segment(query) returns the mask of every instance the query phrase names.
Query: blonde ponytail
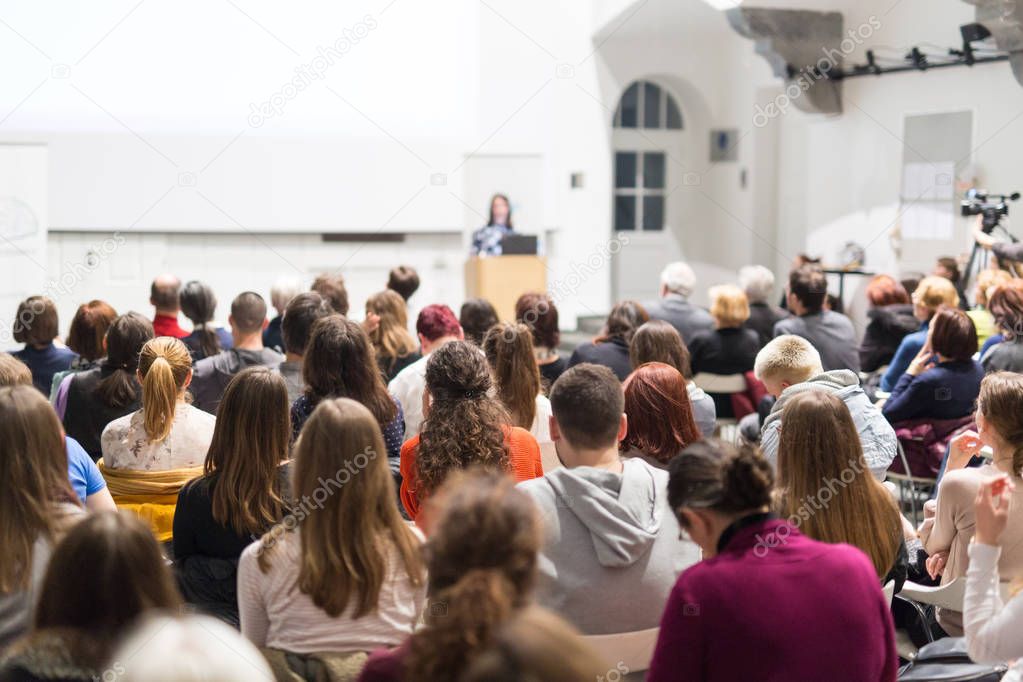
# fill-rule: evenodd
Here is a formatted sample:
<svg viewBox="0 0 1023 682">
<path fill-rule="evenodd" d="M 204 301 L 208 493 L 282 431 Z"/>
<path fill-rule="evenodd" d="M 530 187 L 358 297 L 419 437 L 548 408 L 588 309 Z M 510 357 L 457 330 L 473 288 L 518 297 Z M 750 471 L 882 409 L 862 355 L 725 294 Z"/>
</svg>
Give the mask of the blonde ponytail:
<svg viewBox="0 0 1023 682">
<path fill-rule="evenodd" d="M 169 436 L 172 428 L 179 394 L 191 369 L 191 359 L 187 349 L 180 340 L 170 337 L 159 337 L 145 344 L 140 354 L 139 363 L 139 370 L 143 377 L 142 386 L 143 418 L 144 428 L 148 437 L 151 442 L 161 442 Z"/>
</svg>

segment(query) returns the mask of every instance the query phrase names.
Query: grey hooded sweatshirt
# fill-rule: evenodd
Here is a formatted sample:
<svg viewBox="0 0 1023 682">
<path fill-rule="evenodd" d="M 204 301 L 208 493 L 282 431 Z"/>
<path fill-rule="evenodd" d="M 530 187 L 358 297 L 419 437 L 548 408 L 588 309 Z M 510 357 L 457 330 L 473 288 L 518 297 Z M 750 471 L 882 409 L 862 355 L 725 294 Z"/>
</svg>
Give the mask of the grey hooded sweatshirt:
<svg viewBox="0 0 1023 682">
<path fill-rule="evenodd" d="M 850 370 L 833 370 L 815 376 L 807 381 L 790 386 L 783 391 L 765 420 L 761 433 L 761 448 L 764 455 L 773 465 L 777 467 L 777 453 L 784 407 L 793 396 L 810 391 L 826 391 L 839 397 L 848 407 L 860 437 L 865 461 L 872 474 L 879 480 L 883 480 L 889 466 L 897 454 L 897 439 L 893 429 L 879 409 L 872 404 L 860 386 L 858 376 Z"/>
<path fill-rule="evenodd" d="M 700 550 L 692 541 L 679 539 L 679 527 L 667 501 L 667 472 L 650 466 L 639 458 L 625 459 L 621 475 L 593 467 L 559 468 L 540 478 L 520 483 L 519 487 L 531 495 L 538 505 L 545 530 L 545 540 L 539 563 L 538 603 L 558 613 L 586 634 L 612 634 L 658 627 L 665 602 L 681 571 L 700 560 Z"/>
</svg>

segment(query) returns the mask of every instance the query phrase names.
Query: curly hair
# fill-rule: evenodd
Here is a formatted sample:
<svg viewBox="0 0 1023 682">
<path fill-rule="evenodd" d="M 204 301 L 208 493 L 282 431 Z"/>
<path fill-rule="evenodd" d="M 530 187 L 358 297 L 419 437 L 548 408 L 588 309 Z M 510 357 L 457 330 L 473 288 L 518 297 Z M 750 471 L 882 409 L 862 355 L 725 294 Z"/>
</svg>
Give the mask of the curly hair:
<svg viewBox="0 0 1023 682">
<path fill-rule="evenodd" d="M 504 440 L 504 428 L 509 418 L 502 404 L 491 395 L 492 379 L 484 354 L 472 343 L 453 340 L 431 354 L 426 370 L 426 386 L 431 399 L 429 411 L 422 426 L 416 459 L 416 485 L 420 498 L 424 499 L 437 489 L 451 471 L 477 465 L 501 471 L 509 470 L 509 452 Z"/>
</svg>

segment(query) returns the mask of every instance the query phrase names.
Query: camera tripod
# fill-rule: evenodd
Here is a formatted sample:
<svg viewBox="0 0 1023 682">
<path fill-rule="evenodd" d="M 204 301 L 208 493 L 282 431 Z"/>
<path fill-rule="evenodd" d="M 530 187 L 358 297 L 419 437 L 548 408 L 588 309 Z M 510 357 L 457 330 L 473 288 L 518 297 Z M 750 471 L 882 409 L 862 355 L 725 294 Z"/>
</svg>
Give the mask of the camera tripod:
<svg viewBox="0 0 1023 682">
<path fill-rule="evenodd" d="M 961 291 L 968 292 L 971 278 L 982 270 L 987 269 L 990 256 L 987 250 L 974 240 L 972 250 L 966 265 L 961 274 L 959 283 Z M 999 230 L 1013 243 L 1018 243 L 1019 239 L 1008 230 L 999 220 L 983 230 L 988 234 L 992 234 L 995 230 Z M 1009 270 L 1011 274 L 1016 274 L 1013 268 L 1003 263 L 1002 267 Z"/>
</svg>

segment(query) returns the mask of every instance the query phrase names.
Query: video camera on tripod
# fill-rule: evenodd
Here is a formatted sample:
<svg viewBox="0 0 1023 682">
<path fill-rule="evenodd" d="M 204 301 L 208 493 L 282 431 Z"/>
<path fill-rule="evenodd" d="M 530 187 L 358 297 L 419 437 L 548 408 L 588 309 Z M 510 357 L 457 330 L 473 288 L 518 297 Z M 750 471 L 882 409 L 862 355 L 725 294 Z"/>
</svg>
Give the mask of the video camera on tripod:
<svg viewBox="0 0 1023 682">
<path fill-rule="evenodd" d="M 1009 211 L 1008 201 L 1018 201 L 1022 195 L 1017 191 L 1009 195 L 1001 194 L 991 194 L 984 190 L 970 189 L 967 193 L 966 198 L 961 203 L 961 214 L 965 217 L 983 215 L 982 229 L 985 234 L 991 234 L 995 227 L 999 226 L 1002 217 L 1008 215 Z"/>
</svg>

